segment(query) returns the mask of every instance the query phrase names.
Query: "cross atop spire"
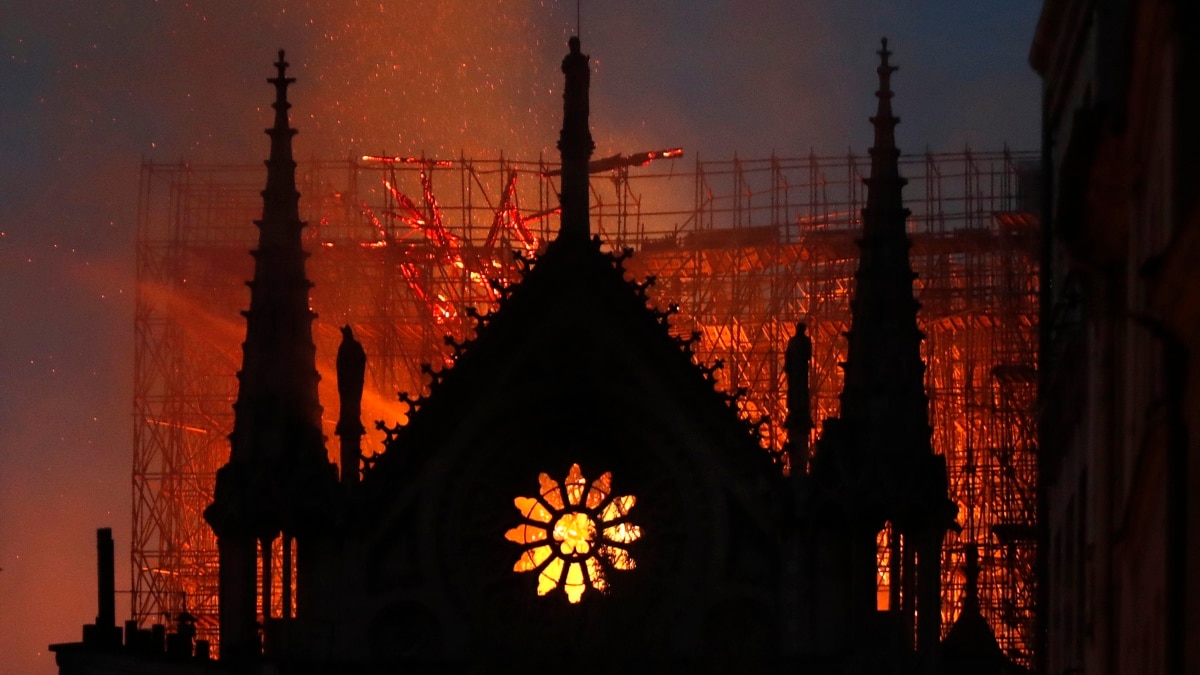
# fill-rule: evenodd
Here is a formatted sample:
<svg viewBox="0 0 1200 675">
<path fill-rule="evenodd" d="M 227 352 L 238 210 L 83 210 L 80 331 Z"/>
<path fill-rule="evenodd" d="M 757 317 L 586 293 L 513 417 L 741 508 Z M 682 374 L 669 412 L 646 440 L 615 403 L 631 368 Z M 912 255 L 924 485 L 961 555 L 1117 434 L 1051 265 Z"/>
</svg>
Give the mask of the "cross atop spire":
<svg viewBox="0 0 1200 675">
<path fill-rule="evenodd" d="M 290 64 L 285 59 L 285 50 L 280 49 L 278 53 L 278 61 L 274 64 L 277 69 L 277 76 L 273 78 L 269 78 L 268 82 L 276 86 L 277 97 L 274 106 L 278 111 L 281 107 L 285 110 L 291 107 L 287 100 L 287 87 L 291 84 L 295 82 L 295 78 L 286 76 L 286 70 Z"/>
</svg>

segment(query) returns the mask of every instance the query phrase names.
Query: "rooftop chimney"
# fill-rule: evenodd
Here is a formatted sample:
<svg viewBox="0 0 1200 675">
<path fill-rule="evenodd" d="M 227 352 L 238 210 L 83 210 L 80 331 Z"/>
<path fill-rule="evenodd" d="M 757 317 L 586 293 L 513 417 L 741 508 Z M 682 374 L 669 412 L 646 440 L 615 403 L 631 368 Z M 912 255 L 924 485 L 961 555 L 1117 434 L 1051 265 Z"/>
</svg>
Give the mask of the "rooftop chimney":
<svg viewBox="0 0 1200 675">
<path fill-rule="evenodd" d="M 114 559 L 114 545 L 111 528 L 98 528 L 97 533 L 98 612 L 96 619 L 96 625 L 103 629 L 115 627 L 115 582 Z"/>
<path fill-rule="evenodd" d="M 98 613 L 94 624 L 83 625 L 83 644 L 104 649 L 120 648 L 122 640 L 122 629 L 116 625 L 115 612 L 114 548 L 111 528 L 99 528 L 97 532 L 97 567 Z"/>
</svg>

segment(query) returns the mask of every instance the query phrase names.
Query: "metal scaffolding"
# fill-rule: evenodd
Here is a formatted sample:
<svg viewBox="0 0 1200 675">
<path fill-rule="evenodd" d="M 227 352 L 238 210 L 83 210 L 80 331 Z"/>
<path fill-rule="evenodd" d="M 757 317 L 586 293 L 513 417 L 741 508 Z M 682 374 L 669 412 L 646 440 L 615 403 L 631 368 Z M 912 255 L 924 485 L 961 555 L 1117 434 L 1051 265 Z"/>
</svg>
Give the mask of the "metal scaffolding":
<svg viewBox="0 0 1200 675">
<path fill-rule="evenodd" d="M 949 535 L 944 554 L 944 626 L 957 616 L 962 588 L 963 543 L 979 544 L 981 608 L 1010 657 L 1029 665 L 1032 656 L 1036 453 L 1033 412 L 1038 264 L 1034 153 L 960 153 L 902 156 L 913 248 L 935 452 L 946 456 L 963 532 Z M 718 380 L 728 390 L 745 389 L 740 411 L 749 418 L 769 417 L 763 445 L 774 452 L 784 448 L 785 388 L 783 354 L 798 321 L 806 322 L 814 347 L 810 386 L 818 435 L 821 421 L 836 414 L 857 249 L 855 245 L 869 159 L 856 156 L 713 161 L 662 159 L 638 169 L 657 152 L 610 163 L 592 178 L 592 229 L 613 249 L 631 248 L 630 275 L 657 278 L 651 294 L 656 304 L 679 303 L 672 330 L 702 336 L 694 348 L 702 362 L 724 361 Z M 260 203 L 262 167 L 146 164 L 142 167 L 137 249 L 133 546 L 133 611 L 140 622 L 158 621 L 185 608 L 198 618 L 201 637 L 216 637 L 216 541 L 200 515 L 211 499 L 215 470 L 226 460 L 244 327 L 239 312 L 246 307 Z M 332 367 L 342 324 L 352 324 L 370 359 L 363 408 L 366 420 L 404 421 L 396 391 L 417 393 L 426 382 L 420 364 L 447 362 L 446 334 L 462 340 L 471 323 L 465 307 L 492 308 L 498 284 L 518 278 L 512 250 L 536 251 L 557 228 L 555 165 L 497 159 L 363 158 L 301 163 L 299 179 L 307 238 L 322 401 L 337 401 Z M 383 432 L 372 432 L 364 447 L 379 448 Z M 804 470 L 805 458 L 785 458 L 790 470 Z M 333 437 L 334 414 L 325 414 L 326 436 Z"/>
</svg>

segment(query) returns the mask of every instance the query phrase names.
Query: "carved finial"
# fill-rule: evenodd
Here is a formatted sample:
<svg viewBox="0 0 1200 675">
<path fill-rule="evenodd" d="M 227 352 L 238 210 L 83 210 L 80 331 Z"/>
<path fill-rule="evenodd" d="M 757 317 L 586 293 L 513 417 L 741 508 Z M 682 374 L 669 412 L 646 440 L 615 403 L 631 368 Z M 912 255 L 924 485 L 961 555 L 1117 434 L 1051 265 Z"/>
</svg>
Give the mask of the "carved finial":
<svg viewBox="0 0 1200 675">
<path fill-rule="evenodd" d="M 882 98 L 887 98 L 891 96 L 890 85 L 890 75 L 897 71 L 898 67 L 891 65 L 888 58 L 894 53 L 887 48 L 887 37 L 881 39 L 881 48 L 877 53 L 880 57 L 880 65 L 877 70 L 880 80 L 880 88 L 878 95 Z"/>
<path fill-rule="evenodd" d="M 283 112 L 290 106 L 287 102 L 287 86 L 295 82 L 295 78 L 287 77 L 286 71 L 290 64 L 285 59 L 285 50 L 280 49 L 278 53 L 278 61 L 274 64 L 277 70 L 276 77 L 268 79 L 268 82 L 276 86 L 277 98 L 274 106 L 278 111 Z M 281 119 L 285 128 L 287 124 L 287 119 L 286 116 Z M 277 127 L 279 120 L 277 116 Z"/>
</svg>

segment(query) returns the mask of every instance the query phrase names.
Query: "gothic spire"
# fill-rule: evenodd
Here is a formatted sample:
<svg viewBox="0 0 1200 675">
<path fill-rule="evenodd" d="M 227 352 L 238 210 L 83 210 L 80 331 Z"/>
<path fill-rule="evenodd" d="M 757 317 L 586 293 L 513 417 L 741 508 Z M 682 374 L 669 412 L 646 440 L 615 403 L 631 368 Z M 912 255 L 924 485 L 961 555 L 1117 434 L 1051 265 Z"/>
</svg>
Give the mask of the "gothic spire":
<svg viewBox="0 0 1200 675">
<path fill-rule="evenodd" d="M 280 49 L 276 76 L 268 80 L 276 89 L 274 125 L 265 131 L 271 139 L 261 219 L 254 221 L 259 230 L 259 244 L 253 252 L 255 267 L 249 309 L 245 311 L 246 329 L 231 445 L 230 463 L 271 461 L 291 463 L 300 460 L 325 459 L 320 406 L 317 393 L 318 380 L 311 326 L 316 316 L 309 308 L 310 283 L 306 277 L 301 231 L 305 224 L 300 220 L 291 142 L 296 131 L 289 126 L 287 88 L 295 79 L 286 76 L 287 63 Z"/>
<path fill-rule="evenodd" d="M 906 224 L 909 212 L 903 205 L 902 189 L 906 182 L 899 174 L 899 152 L 895 143 L 895 128 L 899 120 L 892 114 L 890 77 L 898 69 L 890 64 L 886 38 L 880 51 L 878 109 L 871 121 L 874 127 L 874 145 L 870 148 L 871 172 L 867 180 L 867 203 L 862 212 L 861 254 L 851 306 L 852 315 L 840 417 L 861 429 L 877 429 L 877 433 L 866 432 L 857 449 L 871 462 L 894 460 L 903 463 L 918 455 L 929 455 L 928 403 L 924 390 L 924 366 L 919 349 L 923 337 L 916 324 L 919 305 L 913 297 L 913 274 L 908 254 L 910 246 Z"/>
<path fill-rule="evenodd" d="M 948 498 L 945 460 L 932 452 L 928 400 L 924 387 L 925 364 L 920 353 L 923 337 L 916 318 L 920 306 L 914 296 L 907 220 L 910 213 L 904 206 L 895 128 L 899 120 L 892 112 L 890 78 L 895 72 L 885 38 L 880 51 L 878 109 L 872 120 L 874 131 L 867 201 L 862 213 L 861 253 L 851 305 L 851 318 L 839 424 L 845 434 L 833 449 L 843 480 L 855 486 L 858 508 L 871 536 L 888 521 L 896 534 L 888 544 L 891 561 L 903 560 L 901 573 L 892 577 L 906 580 L 904 594 L 917 602 L 905 601 L 905 620 L 916 624 L 917 652 L 930 659 L 940 636 L 940 549 L 945 530 L 953 525 L 956 508 Z"/>
<path fill-rule="evenodd" d="M 309 308 L 310 283 L 306 277 L 303 248 L 291 140 L 297 131 L 289 127 L 287 89 L 294 79 L 286 76 L 287 61 L 280 50 L 276 77 L 267 80 L 276 88 L 274 125 L 265 131 L 271 139 L 261 219 L 255 221 L 260 233 L 257 248 L 251 252 L 255 261 L 249 309 L 244 312 L 246 328 L 229 459 L 217 473 L 214 501 L 203 514 L 218 537 L 222 575 L 220 581 L 221 650 L 223 659 L 254 658 L 260 652 L 258 609 L 269 616 L 272 597 L 272 541 L 283 535 L 284 577 L 287 581 L 292 538 L 323 527 L 322 515 L 329 510 L 326 495 L 336 479 L 324 449 L 312 327 L 315 315 Z M 283 589 L 285 617 L 290 615 L 290 585 Z M 257 582 L 256 562 L 262 570 L 262 583 Z"/>
<path fill-rule="evenodd" d="M 569 52 L 563 60 L 562 69 L 565 76 L 563 125 L 558 143 L 562 162 L 561 185 L 561 215 L 560 238 L 567 240 L 586 240 L 590 237 L 589 220 L 588 164 L 595 146 L 589 130 L 589 102 L 590 70 L 588 56 L 581 53 L 578 35 L 569 39 Z"/>
<path fill-rule="evenodd" d="M 268 80 L 276 89 L 274 126 L 266 131 L 271 140 L 267 182 L 263 195 L 263 217 L 255 223 L 260 230 L 259 245 L 253 253 L 256 263 L 249 310 L 245 312 L 247 327 L 233 437 L 233 455 L 252 454 L 268 457 L 314 454 L 325 457 L 320 423 L 321 409 L 317 394 L 318 381 L 311 327 L 316 315 L 309 309 L 309 292 L 312 285 L 306 277 L 301 231 L 306 224 L 300 221 L 291 142 L 296 131 L 289 126 L 287 88 L 295 79 L 286 76 L 287 63 L 280 49 L 276 77 Z M 305 438 L 301 443 L 281 443 L 278 430 L 282 426 Z"/>
</svg>

